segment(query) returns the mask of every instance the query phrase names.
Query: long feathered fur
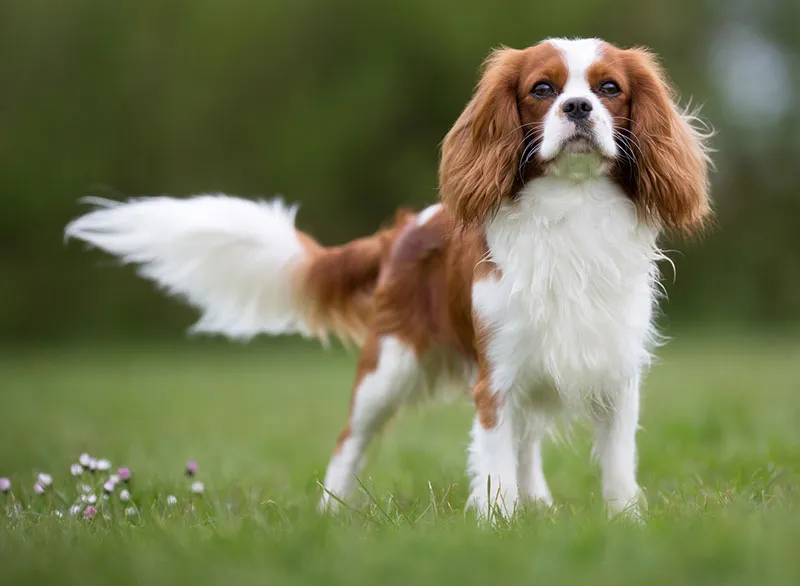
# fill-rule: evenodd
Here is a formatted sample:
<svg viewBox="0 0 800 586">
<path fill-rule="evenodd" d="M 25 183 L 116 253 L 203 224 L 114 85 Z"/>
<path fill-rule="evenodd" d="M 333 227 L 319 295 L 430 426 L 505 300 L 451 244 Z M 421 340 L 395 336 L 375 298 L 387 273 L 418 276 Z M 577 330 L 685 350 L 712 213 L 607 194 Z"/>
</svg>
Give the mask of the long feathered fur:
<svg viewBox="0 0 800 586">
<path fill-rule="evenodd" d="M 385 249 L 391 244 L 391 234 L 385 231 L 340 247 L 326 249 L 294 227 L 297 206 L 288 206 L 279 199 L 258 202 L 221 195 L 203 195 L 185 199 L 154 197 L 135 199 L 122 203 L 96 198 L 87 199 L 96 209 L 70 222 L 65 231 L 66 238 L 77 238 L 118 257 L 125 263 L 139 265 L 138 272 L 171 294 L 182 298 L 201 311 L 201 318 L 192 328 L 192 332 L 215 333 L 236 339 L 247 340 L 258 334 L 298 334 L 326 339 L 329 331 L 345 340 L 361 341 L 370 315 L 372 294 Z"/>
</svg>

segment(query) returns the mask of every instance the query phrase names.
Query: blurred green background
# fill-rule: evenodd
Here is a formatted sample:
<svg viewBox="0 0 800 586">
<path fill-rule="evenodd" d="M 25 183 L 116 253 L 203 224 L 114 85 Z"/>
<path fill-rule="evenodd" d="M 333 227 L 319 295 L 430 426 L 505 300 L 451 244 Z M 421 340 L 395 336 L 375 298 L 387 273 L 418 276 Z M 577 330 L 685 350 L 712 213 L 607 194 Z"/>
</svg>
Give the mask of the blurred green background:
<svg viewBox="0 0 800 586">
<path fill-rule="evenodd" d="M 193 320 L 194 312 L 151 291 L 152 285 L 131 277 L 131 270 L 97 270 L 113 261 L 62 241 L 63 225 L 82 211 L 76 200 L 87 193 L 112 197 L 167 193 L 178 195 L 218 191 L 250 197 L 268 197 L 277 193 L 302 202 L 299 225 L 330 245 L 372 231 L 400 205 L 422 206 L 436 199 L 438 144 L 468 99 L 482 58 L 498 43 L 522 48 L 548 36 L 599 36 L 621 45 L 647 45 L 659 54 L 683 97 L 704 104 L 704 118 L 716 129 L 714 191 L 717 211 L 716 228 L 702 242 L 670 244 L 678 279 L 666 278 L 671 298 L 665 309 L 671 322 L 784 326 L 800 317 L 800 196 L 800 113 L 795 107 L 799 90 L 800 2 L 793 0 L 575 0 L 570 2 L 415 0 L 394 3 L 306 0 L 287 2 L 232 0 L 5 0 L 0 3 L 0 315 L 0 343 L 33 344 L 91 340 L 177 338 Z"/>
</svg>

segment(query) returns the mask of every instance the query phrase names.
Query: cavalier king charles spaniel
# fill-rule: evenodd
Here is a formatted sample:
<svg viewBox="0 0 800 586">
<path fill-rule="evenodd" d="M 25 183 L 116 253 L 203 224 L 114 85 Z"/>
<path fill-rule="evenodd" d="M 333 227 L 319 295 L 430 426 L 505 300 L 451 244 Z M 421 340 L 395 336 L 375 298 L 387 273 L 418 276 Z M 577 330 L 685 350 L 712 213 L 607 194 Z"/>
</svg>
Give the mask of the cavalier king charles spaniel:
<svg viewBox="0 0 800 586">
<path fill-rule="evenodd" d="M 260 333 L 326 337 L 330 334 L 356 342 L 361 348 L 347 421 L 338 439 L 325 476 L 321 508 L 331 509 L 351 495 L 370 441 L 403 404 L 426 395 L 450 378 L 471 389 L 476 411 L 468 450 L 469 504 L 483 518 L 497 511 L 511 516 L 522 503 L 552 504 L 543 469 L 541 444 L 560 415 L 582 415 L 594 425 L 594 452 L 602 473 L 602 492 L 610 514 L 638 514 L 644 500 L 636 479 L 636 445 L 641 381 L 657 339 L 653 321 L 659 293 L 659 235 L 663 232 L 690 234 L 702 228 L 709 215 L 707 137 L 694 127 L 695 118 L 679 109 L 663 72 L 650 52 L 637 48 L 624 50 L 597 39 L 550 39 L 523 50 L 500 48 L 489 55 L 474 95 L 443 141 L 439 176 L 441 201 L 418 213 L 399 211 L 390 226 L 341 246 L 325 247 L 294 227 L 295 208 L 277 200 L 257 202 L 220 195 L 142 198 L 122 203 L 93 199 L 96 208 L 68 225 L 65 233 L 140 266 L 140 273 L 203 312 L 193 330 L 246 339 Z"/>
</svg>

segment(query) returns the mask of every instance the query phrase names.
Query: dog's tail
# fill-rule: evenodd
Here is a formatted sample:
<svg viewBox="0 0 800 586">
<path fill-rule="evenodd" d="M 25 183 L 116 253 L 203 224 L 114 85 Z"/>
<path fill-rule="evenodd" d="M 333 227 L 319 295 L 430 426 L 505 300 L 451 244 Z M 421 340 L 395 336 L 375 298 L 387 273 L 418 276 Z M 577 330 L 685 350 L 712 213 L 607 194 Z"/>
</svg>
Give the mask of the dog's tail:
<svg viewBox="0 0 800 586">
<path fill-rule="evenodd" d="M 123 262 L 139 264 L 140 275 L 152 280 L 169 293 L 183 298 L 203 313 L 191 331 L 222 334 L 231 338 L 248 339 L 260 333 L 275 334 L 295 333 L 327 339 L 328 333 L 359 344 L 365 334 L 372 311 L 373 295 L 383 261 L 406 216 L 400 213 L 393 226 L 339 247 L 324 248 L 306 234 L 295 229 L 296 206 L 287 206 L 280 200 L 255 202 L 222 195 L 204 195 L 186 199 L 163 197 L 137 199 L 122 203 L 96 198 L 88 199 L 97 208 L 73 221 L 65 229 L 66 238 L 76 238 L 119 257 Z"/>
</svg>

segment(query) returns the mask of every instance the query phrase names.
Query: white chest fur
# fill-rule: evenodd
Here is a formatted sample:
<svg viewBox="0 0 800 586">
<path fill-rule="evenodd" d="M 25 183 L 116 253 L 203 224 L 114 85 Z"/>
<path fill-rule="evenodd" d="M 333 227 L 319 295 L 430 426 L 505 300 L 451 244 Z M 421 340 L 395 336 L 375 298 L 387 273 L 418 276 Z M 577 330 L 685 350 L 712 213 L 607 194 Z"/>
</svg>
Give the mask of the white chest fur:
<svg viewBox="0 0 800 586">
<path fill-rule="evenodd" d="M 490 257 L 502 274 L 473 284 L 473 302 L 478 317 L 490 332 L 487 350 L 494 392 L 512 392 L 533 397 L 543 389 L 554 389 L 562 402 L 572 403 L 615 390 L 637 375 L 649 359 L 649 347 L 653 337 L 652 320 L 657 274 L 656 230 L 639 222 L 633 205 L 618 186 L 603 176 L 577 182 L 568 177 L 548 176 L 529 183 L 516 200 L 505 203 L 485 229 Z"/>
</svg>

